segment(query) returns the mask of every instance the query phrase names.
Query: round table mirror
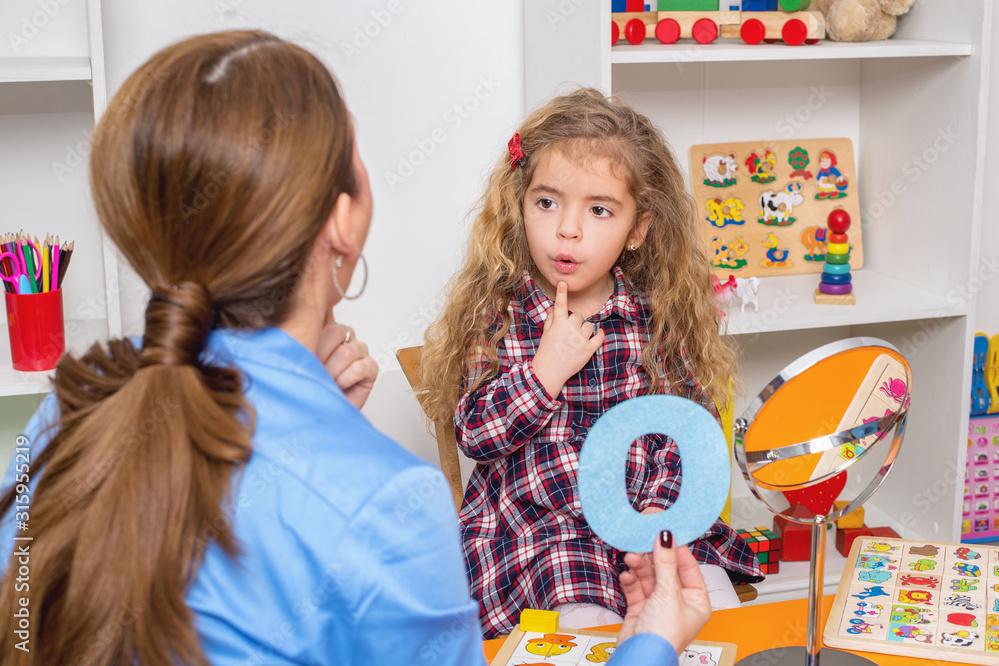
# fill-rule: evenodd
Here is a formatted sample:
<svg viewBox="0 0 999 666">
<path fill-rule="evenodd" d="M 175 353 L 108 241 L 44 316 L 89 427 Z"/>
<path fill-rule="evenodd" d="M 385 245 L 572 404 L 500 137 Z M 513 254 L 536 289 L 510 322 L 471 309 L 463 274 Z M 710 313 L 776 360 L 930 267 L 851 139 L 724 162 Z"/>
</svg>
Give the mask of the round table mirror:
<svg viewBox="0 0 999 666">
<path fill-rule="evenodd" d="M 861 506 L 880 487 L 892 467 L 902 445 L 911 392 L 911 370 L 907 361 L 896 348 L 884 340 L 860 337 L 834 342 L 812 351 L 790 364 L 763 388 L 734 423 L 734 456 L 750 489 L 775 515 L 812 527 L 807 645 L 800 647 L 774 648 L 742 659 L 740 665 L 820 664 L 869 664 L 874 663 L 854 654 L 821 648 L 821 606 L 827 525 Z"/>
</svg>

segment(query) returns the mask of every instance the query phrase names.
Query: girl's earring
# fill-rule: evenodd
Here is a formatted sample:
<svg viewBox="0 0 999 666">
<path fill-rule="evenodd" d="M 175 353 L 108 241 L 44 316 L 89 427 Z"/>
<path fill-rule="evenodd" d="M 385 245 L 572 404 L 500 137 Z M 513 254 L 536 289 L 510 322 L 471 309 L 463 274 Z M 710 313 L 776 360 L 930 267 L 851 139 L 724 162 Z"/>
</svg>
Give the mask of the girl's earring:
<svg viewBox="0 0 999 666">
<path fill-rule="evenodd" d="M 362 252 L 358 257 L 363 270 L 362 285 L 356 294 L 348 295 L 340 284 L 338 278 L 338 270 L 342 267 L 343 261 L 343 255 L 337 255 L 335 262 L 335 267 L 332 273 L 332 278 L 334 286 L 342 298 L 346 300 L 356 300 L 364 293 L 368 279 L 368 269 L 365 257 Z"/>
<path fill-rule="evenodd" d="M 629 250 L 633 252 L 637 250 L 638 249 L 638 245 L 631 245 L 629 248 Z"/>
</svg>

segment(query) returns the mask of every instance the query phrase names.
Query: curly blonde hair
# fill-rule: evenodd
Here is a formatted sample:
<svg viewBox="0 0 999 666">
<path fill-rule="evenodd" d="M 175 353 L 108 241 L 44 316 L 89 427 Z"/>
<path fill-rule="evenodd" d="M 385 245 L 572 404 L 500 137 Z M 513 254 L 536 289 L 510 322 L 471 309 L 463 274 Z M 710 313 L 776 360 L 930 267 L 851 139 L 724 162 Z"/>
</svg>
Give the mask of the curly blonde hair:
<svg viewBox="0 0 999 666">
<path fill-rule="evenodd" d="M 583 89 L 555 98 L 532 113 L 518 130 L 527 160 L 522 168 L 512 169 L 506 152 L 493 170 L 473 224 L 465 262 L 448 287 L 444 308 L 438 320 L 427 331 L 422 360 L 423 375 L 418 398 L 431 421 L 451 420 L 460 397 L 495 377 L 499 370 L 497 348 L 511 327 L 508 304 L 525 271 L 534 272 L 524 229 L 523 201 L 540 154 L 549 149 L 570 150 L 575 157 L 580 143 L 611 156 L 625 168 L 630 192 L 637 204 L 636 220 L 647 214 L 651 224 L 645 241 L 637 251 L 623 253 L 617 262 L 632 285 L 649 298 L 649 343 L 642 352 L 642 365 L 650 380 L 650 393 L 666 392 L 689 371 L 706 390 L 706 398 L 723 405 L 729 398 L 730 382 L 736 368 L 736 352 L 731 340 L 719 335 L 719 315 L 710 284 L 710 273 L 696 227 L 696 204 L 687 190 L 679 166 L 662 134 L 647 117 L 615 98 L 608 98 L 595 89 Z M 471 354 L 484 356 L 487 368 L 467 382 L 468 362 Z"/>
</svg>

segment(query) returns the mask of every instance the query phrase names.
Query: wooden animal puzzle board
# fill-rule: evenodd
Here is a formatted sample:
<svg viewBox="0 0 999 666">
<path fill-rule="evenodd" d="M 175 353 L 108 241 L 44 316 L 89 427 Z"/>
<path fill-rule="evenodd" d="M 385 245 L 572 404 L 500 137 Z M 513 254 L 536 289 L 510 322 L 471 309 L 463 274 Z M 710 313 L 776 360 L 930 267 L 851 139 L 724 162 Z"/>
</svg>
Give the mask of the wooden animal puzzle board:
<svg viewBox="0 0 999 666">
<path fill-rule="evenodd" d="M 557 633 L 523 632 L 518 628 L 511 633 L 492 662 L 490 666 L 590 666 L 609 661 L 616 646 L 616 634 L 596 631 L 583 631 L 559 628 Z M 729 643 L 696 642 L 691 644 L 679 660 L 680 666 L 733 666 L 737 652 L 737 646 Z"/>
<path fill-rule="evenodd" d="M 861 268 L 864 260 L 861 227 L 861 213 L 853 144 L 848 138 L 703 144 L 692 146 L 690 153 L 690 175 L 705 252 L 717 275 L 742 277 L 813 273 L 822 272 L 828 236 L 827 218 L 832 209 L 843 208 L 852 217 L 847 239 L 852 247 L 850 264 L 853 269 Z"/>
<path fill-rule="evenodd" d="M 999 548 L 993 547 L 862 537 L 855 540 L 845 567 L 838 592 L 825 626 L 824 639 L 828 646 L 912 657 L 975 664 L 999 664 Z"/>
</svg>

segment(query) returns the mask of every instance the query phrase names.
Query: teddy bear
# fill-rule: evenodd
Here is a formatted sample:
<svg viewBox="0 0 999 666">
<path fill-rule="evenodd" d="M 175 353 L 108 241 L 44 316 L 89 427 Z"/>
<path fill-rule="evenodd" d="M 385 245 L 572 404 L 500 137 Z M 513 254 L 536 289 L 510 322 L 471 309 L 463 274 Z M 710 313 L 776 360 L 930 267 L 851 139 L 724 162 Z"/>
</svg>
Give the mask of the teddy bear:
<svg viewBox="0 0 999 666">
<path fill-rule="evenodd" d="M 833 41 L 853 42 L 874 41 L 888 39 L 895 33 L 898 18 L 906 14 L 917 0 L 812 0 L 810 9 L 821 12 L 825 16 L 828 37 Z"/>
</svg>

